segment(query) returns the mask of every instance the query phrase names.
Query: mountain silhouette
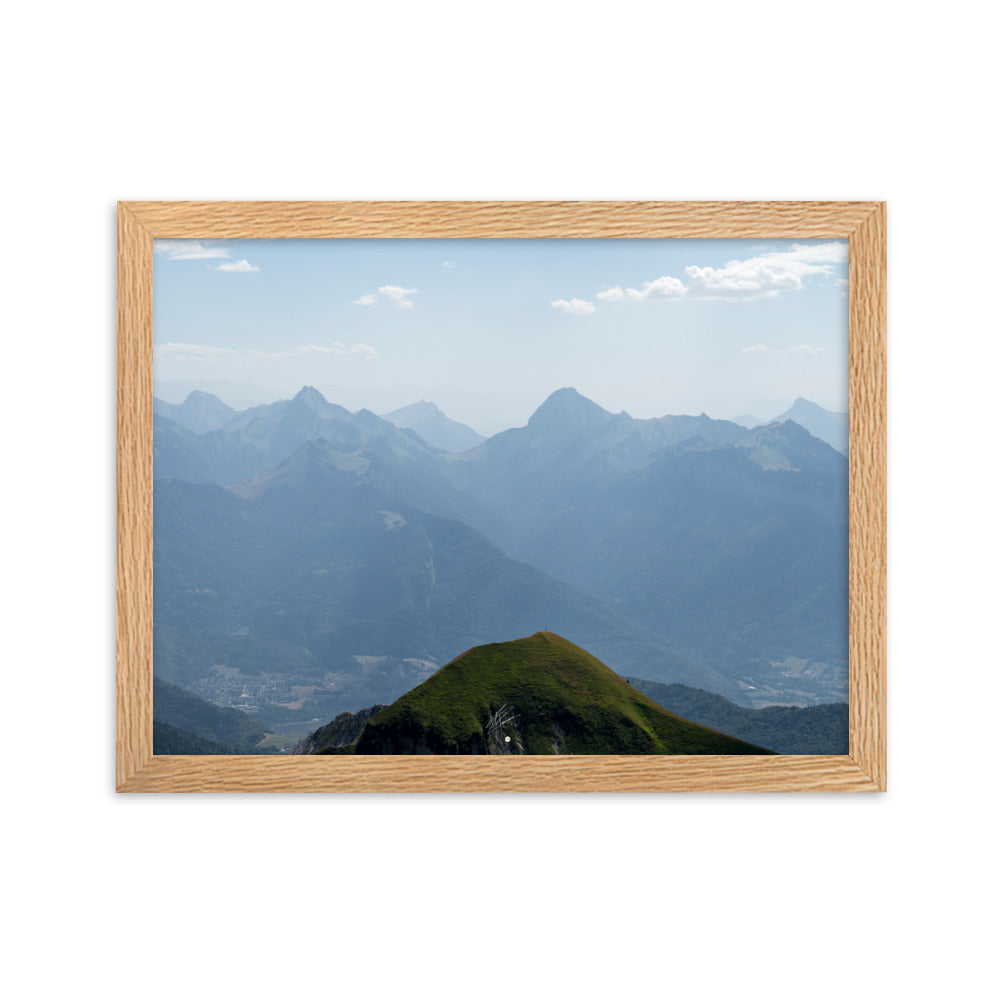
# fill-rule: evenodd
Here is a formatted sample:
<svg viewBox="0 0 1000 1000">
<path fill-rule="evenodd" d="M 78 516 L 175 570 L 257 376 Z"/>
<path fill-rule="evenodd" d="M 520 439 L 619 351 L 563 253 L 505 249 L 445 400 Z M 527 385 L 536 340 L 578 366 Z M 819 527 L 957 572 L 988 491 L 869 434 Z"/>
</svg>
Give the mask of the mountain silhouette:
<svg viewBox="0 0 1000 1000">
<path fill-rule="evenodd" d="M 385 414 L 384 418 L 400 428 L 411 430 L 430 445 L 443 451 L 457 453 L 466 451 L 482 443 L 487 439 L 470 427 L 447 417 L 434 403 L 422 400 Z"/>
<path fill-rule="evenodd" d="M 793 421 L 807 430 L 812 435 L 822 440 L 841 453 L 846 455 L 848 446 L 848 414 L 829 411 L 799 396 L 788 410 L 775 418 L 772 422 Z"/>
<path fill-rule="evenodd" d="M 154 398 L 154 414 L 169 418 L 188 430 L 198 434 L 220 429 L 232 420 L 237 412 L 211 393 L 196 390 L 191 392 L 181 404 L 171 404 Z"/>
<path fill-rule="evenodd" d="M 680 718 L 661 707 L 581 647 L 550 631 L 541 631 L 526 638 L 472 648 L 448 663 L 429 679 L 368 720 L 356 744 L 357 754 L 757 754 L 770 752 Z"/>
</svg>

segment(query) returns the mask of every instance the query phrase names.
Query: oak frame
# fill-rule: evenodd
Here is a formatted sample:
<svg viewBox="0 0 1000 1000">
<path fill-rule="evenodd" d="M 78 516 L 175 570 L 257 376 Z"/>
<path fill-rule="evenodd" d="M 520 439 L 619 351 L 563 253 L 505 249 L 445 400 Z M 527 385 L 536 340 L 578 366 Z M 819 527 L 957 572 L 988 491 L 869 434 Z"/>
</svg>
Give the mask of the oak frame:
<svg viewBox="0 0 1000 1000">
<path fill-rule="evenodd" d="M 179 202 L 135 201 L 118 203 L 117 404 L 117 791 L 233 792 L 240 791 L 442 792 L 885 791 L 886 782 L 886 205 L 880 202 Z M 578 757 L 370 756 L 154 756 L 152 750 L 153 606 L 153 491 L 152 284 L 154 239 L 325 238 L 335 237 L 462 238 L 846 238 L 849 242 L 849 553 L 849 754 L 841 756 L 582 756 Z"/>
</svg>

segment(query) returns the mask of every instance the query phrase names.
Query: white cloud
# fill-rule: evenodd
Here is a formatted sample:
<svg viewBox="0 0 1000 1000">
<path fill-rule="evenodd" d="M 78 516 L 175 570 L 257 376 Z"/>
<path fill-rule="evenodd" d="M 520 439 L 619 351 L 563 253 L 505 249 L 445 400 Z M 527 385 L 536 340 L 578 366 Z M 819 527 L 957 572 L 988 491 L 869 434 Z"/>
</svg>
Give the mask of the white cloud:
<svg viewBox="0 0 1000 1000">
<path fill-rule="evenodd" d="M 353 304 L 365 306 L 373 306 L 380 295 L 392 301 L 398 309 L 407 310 L 413 310 L 414 304 L 409 297 L 418 293 L 417 288 L 406 288 L 399 286 L 386 285 L 378 287 L 376 293 L 369 293 L 361 296 L 357 299 L 353 300 Z"/>
<path fill-rule="evenodd" d="M 243 273 L 258 272 L 260 268 L 243 259 L 232 261 L 226 261 L 217 265 L 207 265 L 207 269 L 226 272 Z"/>
<path fill-rule="evenodd" d="M 374 348 L 368 345 L 358 343 L 353 346 L 349 351 L 350 356 L 358 358 L 365 361 L 371 361 L 380 360 L 380 357 Z"/>
<path fill-rule="evenodd" d="M 208 269 L 220 271 L 241 273 L 258 272 L 260 268 L 246 260 L 231 260 L 232 251 L 229 247 L 207 245 L 195 240 L 154 240 L 154 253 L 162 257 L 167 261 L 220 260 L 224 262 L 216 266 L 207 265 Z"/>
<path fill-rule="evenodd" d="M 630 301 L 641 301 L 651 297 L 656 298 L 676 298 L 684 295 L 686 291 L 684 284 L 678 279 L 670 276 L 662 276 L 652 281 L 644 282 L 641 289 L 629 288 L 625 289 L 624 296 Z"/>
<path fill-rule="evenodd" d="M 455 266 L 455 262 L 446 260 L 442 264 L 443 269 L 453 269 Z"/>
<path fill-rule="evenodd" d="M 631 302 L 641 302 L 645 299 L 674 299 L 679 298 L 687 292 L 683 281 L 666 274 L 651 281 L 644 281 L 641 288 L 622 288 L 620 284 L 597 293 L 597 297 L 603 302 L 621 302 L 624 298 Z"/>
<path fill-rule="evenodd" d="M 633 302 L 642 301 L 648 298 L 677 298 L 686 294 L 686 289 L 683 283 L 679 279 L 669 276 L 662 276 L 652 281 L 644 282 L 641 288 L 625 288 L 614 286 L 597 293 L 597 299 L 609 302 L 627 300 Z"/>
<path fill-rule="evenodd" d="M 409 296 L 419 293 L 416 288 L 409 289 L 398 286 L 385 285 L 381 286 L 377 289 L 378 294 L 382 295 L 390 299 L 399 309 L 413 309 L 414 305 Z"/>
<path fill-rule="evenodd" d="M 747 299 L 765 296 L 772 297 L 784 290 L 798 290 L 802 288 L 802 281 L 800 276 L 789 270 L 770 266 L 760 259 L 753 259 L 746 261 L 733 261 L 720 268 L 691 266 L 685 269 L 690 282 L 689 287 L 694 297 L 711 298 L 724 298 L 729 297 Z"/>
<path fill-rule="evenodd" d="M 783 292 L 801 290 L 808 278 L 821 275 L 831 275 L 847 261 L 848 249 L 847 243 L 832 241 L 814 245 L 794 244 L 790 249 L 774 250 L 765 249 L 756 256 L 741 260 L 733 260 L 720 267 L 691 265 L 685 268 L 686 282 L 674 276 L 666 275 L 643 283 L 640 288 L 610 287 L 596 294 L 603 301 L 641 301 L 651 298 L 687 298 L 748 300 L 763 297 L 773 297 Z"/>
<path fill-rule="evenodd" d="M 768 349 L 765 345 L 759 344 L 744 347 L 741 349 L 743 353 L 766 353 Z"/>
<path fill-rule="evenodd" d="M 231 256 L 231 252 L 228 248 L 220 246 L 207 246 L 197 241 L 191 240 L 154 240 L 154 253 L 172 261 L 177 260 L 226 259 Z"/>
<path fill-rule="evenodd" d="M 831 241 L 822 243 L 809 245 L 801 244 L 793 244 L 792 249 L 788 251 L 775 251 L 769 256 L 779 256 L 791 260 L 796 260 L 804 263 L 827 264 L 847 263 L 849 246 L 846 242 Z"/>
<path fill-rule="evenodd" d="M 570 300 L 561 299 L 550 302 L 551 307 L 556 309 L 564 313 L 574 315 L 588 315 L 594 313 L 596 307 L 589 301 L 574 298 Z"/>
</svg>

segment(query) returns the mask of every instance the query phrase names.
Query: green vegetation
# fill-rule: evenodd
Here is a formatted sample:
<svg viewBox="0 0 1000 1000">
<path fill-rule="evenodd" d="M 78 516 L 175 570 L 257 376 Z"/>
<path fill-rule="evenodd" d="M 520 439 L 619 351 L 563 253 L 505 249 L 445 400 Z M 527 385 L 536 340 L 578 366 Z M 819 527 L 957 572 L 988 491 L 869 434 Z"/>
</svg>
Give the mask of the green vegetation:
<svg viewBox="0 0 1000 1000">
<path fill-rule="evenodd" d="M 369 720 L 355 746 L 358 753 L 483 754 L 497 746 L 508 747 L 513 754 L 755 754 L 771 752 L 695 724 L 666 711 L 586 651 L 552 632 L 539 632 L 524 639 L 475 647 L 445 665 L 432 677 Z M 509 718 L 497 734 L 496 719 Z"/>
<path fill-rule="evenodd" d="M 848 753 L 848 707 L 846 703 L 826 704 L 808 707 L 774 706 L 756 709 L 742 707 L 719 695 L 680 684 L 664 684 L 630 677 L 631 683 L 663 707 L 690 720 L 772 749 L 781 754 L 827 754 L 842 755 Z"/>
</svg>

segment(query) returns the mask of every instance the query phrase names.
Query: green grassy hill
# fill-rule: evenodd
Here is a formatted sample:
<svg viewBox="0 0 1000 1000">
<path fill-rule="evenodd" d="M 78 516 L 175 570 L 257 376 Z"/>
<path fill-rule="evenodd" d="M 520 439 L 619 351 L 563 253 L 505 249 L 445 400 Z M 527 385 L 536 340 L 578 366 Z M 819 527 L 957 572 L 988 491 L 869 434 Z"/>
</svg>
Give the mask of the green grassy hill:
<svg viewBox="0 0 1000 1000">
<path fill-rule="evenodd" d="M 758 754 L 771 752 L 695 724 L 666 711 L 586 651 L 552 632 L 539 632 L 525 639 L 474 647 L 441 668 L 433 676 L 369 720 L 355 745 L 358 754 L 475 754 L 498 753 L 549 754 Z"/>
</svg>

